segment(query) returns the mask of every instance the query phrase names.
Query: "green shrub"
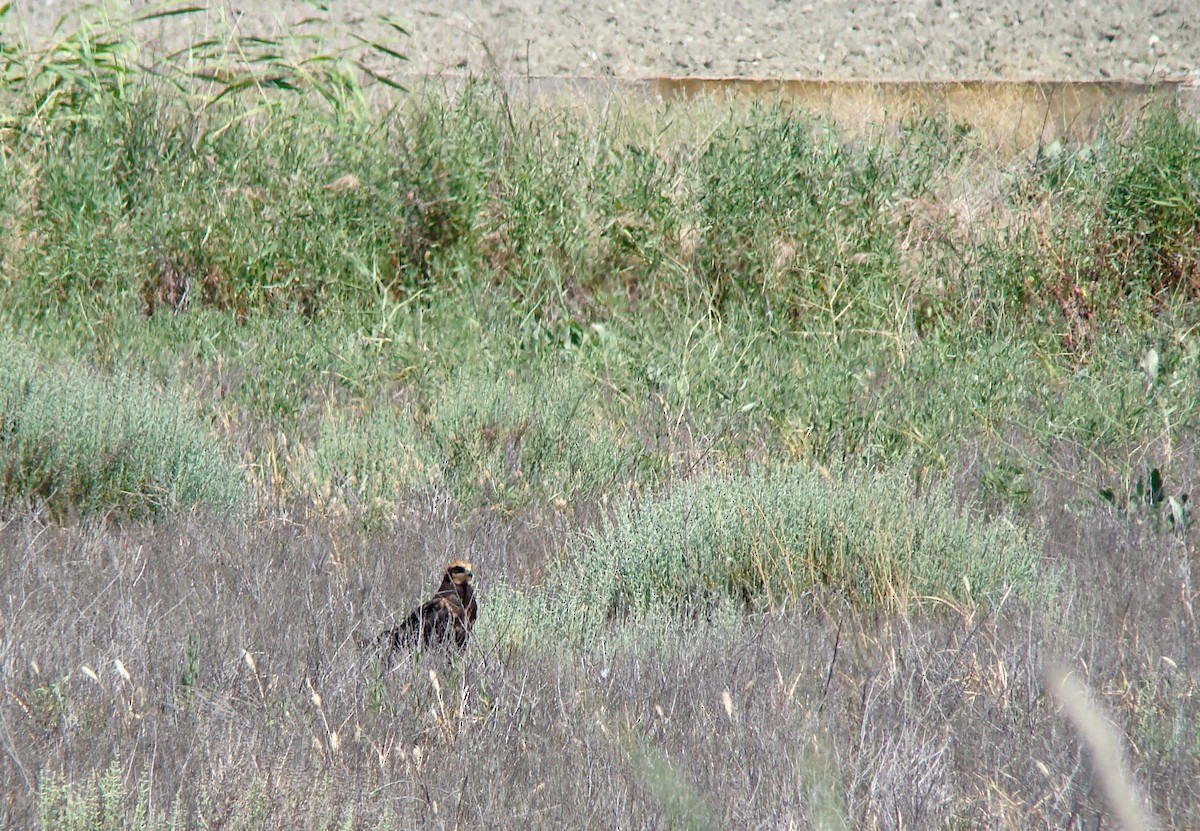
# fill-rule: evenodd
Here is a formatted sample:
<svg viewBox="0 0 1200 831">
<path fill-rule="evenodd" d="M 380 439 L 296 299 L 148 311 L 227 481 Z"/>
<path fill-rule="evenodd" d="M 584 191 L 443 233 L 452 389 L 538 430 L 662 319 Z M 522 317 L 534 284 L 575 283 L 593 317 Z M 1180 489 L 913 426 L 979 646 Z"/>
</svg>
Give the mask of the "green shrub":
<svg viewBox="0 0 1200 831">
<path fill-rule="evenodd" d="M 44 500 L 52 510 L 102 513 L 115 510 L 135 515 L 156 514 L 171 508 L 204 505 L 223 510 L 237 509 L 244 497 L 244 483 L 238 470 L 222 454 L 208 429 L 178 398 L 124 373 L 106 378 L 73 364 L 47 365 L 18 340 L 0 335 L 0 499 L 7 503 L 20 499 Z"/>
<path fill-rule="evenodd" d="M 584 634 L 614 615 L 687 615 L 733 603 L 758 611 L 789 606 L 815 588 L 839 591 L 857 605 L 888 610 L 907 609 L 942 600 L 968 605 L 998 602 L 1010 588 L 1030 598 L 1039 586 L 1039 543 L 1006 516 L 984 521 L 975 510 L 955 506 L 947 485 L 934 483 L 918 494 L 903 464 L 878 472 L 850 469 L 831 473 L 814 466 L 791 466 L 757 470 L 743 475 L 709 474 L 678 486 L 661 498 L 625 504 L 608 525 L 579 541 L 568 553 L 576 571 L 556 603 L 572 610 Z"/>
<path fill-rule="evenodd" d="M 79 784 L 67 782 L 64 777 L 52 770 L 44 770 L 38 780 L 38 817 L 42 828 L 57 828 L 66 831 L 103 831 L 124 827 L 124 804 L 130 799 L 123 782 L 124 770 L 115 755 L 107 770 L 102 773 L 97 771 L 84 783 Z M 144 814 L 146 794 L 134 795 L 139 798 L 136 810 L 140 817 Z"/>
<path fill-rule="evenodd" d="M 1139 329 L 1150 319 L 1183 310 L 1200 298 L 1200 128 L 1195 119 L 1174 110 L 1155 107 L 1145 114 L 1127 135 L 1106 135 L 1092 145 L 1053 144 L 1027 174 L 1015 180 L 1020 220 L 1001 233 L 989 232 L 983 238 L 979 268 L 985 290 L 996 296 L 1009 292 L 1021 305 L 1021 324 L 1047 322 L 1060 331 L 1061 343 L 1078 359 L 1099 354 L 1100 334 L 1113 334 L 1114 328 Z"/>
</svg>

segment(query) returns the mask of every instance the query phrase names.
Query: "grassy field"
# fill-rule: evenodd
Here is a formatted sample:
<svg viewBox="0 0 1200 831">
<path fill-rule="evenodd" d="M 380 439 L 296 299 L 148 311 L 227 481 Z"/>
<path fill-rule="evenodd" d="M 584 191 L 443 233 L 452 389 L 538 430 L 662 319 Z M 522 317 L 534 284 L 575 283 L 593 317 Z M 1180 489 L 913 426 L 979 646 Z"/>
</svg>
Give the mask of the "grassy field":
<svg viewBox="0 0 1200 831">
<path fill-rule="evenodd" d="M 937 115 L 853 136 L 782 104 L 524 101 L 484 79 L 454 92 L 364 84 L 400 46 L 373 43 L 374 63 L 306 44 L 227 39 L 153 65 L 112 19 L 38 52 L 6 39 L 0 55 L 0 621 L 0 826 L 57 828 L 1096 828 L 1141 811 L 1147 826 L 1200 826 L 1200 680 L 1193 492 L 1200 379 L 1200 123 L 1166 108 L 1109 124 L 1090 145 L 1058 143 L 1012 158 Z M 429 595 L 446 560 L 472 560 L 483 598 L 477 634 L 461 661 L 425 654 L 387 667 L 357 645 Z M 1137 797 L 1114 802 L 1057 672 L 1081 682 L 1101 724 L 1115 724 Z"/>
</svg>

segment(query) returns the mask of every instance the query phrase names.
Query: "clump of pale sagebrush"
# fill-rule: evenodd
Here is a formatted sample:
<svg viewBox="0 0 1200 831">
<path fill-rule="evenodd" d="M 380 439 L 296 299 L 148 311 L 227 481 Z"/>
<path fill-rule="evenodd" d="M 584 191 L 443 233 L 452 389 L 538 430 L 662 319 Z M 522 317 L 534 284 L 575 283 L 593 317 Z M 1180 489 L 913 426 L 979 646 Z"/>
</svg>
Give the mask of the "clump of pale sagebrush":
<svg viewBox="0 0 1200 831">
<path fill-rule="evenodd" d="M 8 502 L 23 499 L 45 502 L 53 511 L 72 510 L 87 513 L 125 512 L 135 515 L 151 514 L 175 507 L 207 506 L 225 510 L 236 509 L 244 500 L 244 480 L 195 411 L 179 397 L 129 373 L 106 376 L 70 362 L 47 363 L 16 339 L 0 336 L 0 498 Z"/>
<path fill-rule="evenodd" d="M 576 541 L 570 559 L 576 572 L 560 600 L 593 626 L 614 614 L 674 615 L 739 603 L 750 609 L 766 610 L 789 606 L 816 587 L 837 591 L 859 606 L 903 610 L 931 601 L 948 600 L 959 604 L 996 603 L 1010 591 L 1030 597 L 1039 585 L 1040 542 L 1007 515 L 985 520 L 973 506 L 955 504 L 947 483 L 931 483 L 918 490 L 904 463 L 880 471 L 850 468 L 830 471 L 815 465 L 789 465 L 736 474 L 711 473 L 677 486 L 661 497 L 626 503 L 606 526 Z"/>
</svg>

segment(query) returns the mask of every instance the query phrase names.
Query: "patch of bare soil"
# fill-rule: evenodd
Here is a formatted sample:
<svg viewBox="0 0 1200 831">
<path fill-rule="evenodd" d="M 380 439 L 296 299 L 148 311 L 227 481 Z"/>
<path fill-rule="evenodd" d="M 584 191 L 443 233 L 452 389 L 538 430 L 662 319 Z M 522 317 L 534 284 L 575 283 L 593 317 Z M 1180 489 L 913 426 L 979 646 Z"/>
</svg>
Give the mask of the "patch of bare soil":
<svg viewBox="0 0 1200 831">
<path fill-rule="evenodd" d="M 573 3 L 562 0 L 427 0 L 397 4 L 382 0 L 330 4 L 341 30 L 373 38 L 385 30 L 376 18 L 382 13 L 394 15 L 412 32 L 403 45 L 415 73 L 457 72 L 618 77 L 699 76 L 754 78 L 957 80 L 967 79 L 1066 80 L 1200 78 L 1200 19 L 1193 0 L 789 0 L 651 0 Z M 264 2 L 210 3 L 210 16 L 258 34 L 282 34 L 313 13 L 312 5 L 298 0 L 268 0 Z M 59 19 L 84 5 L 76 0 L 17 0 L 16 6 L 33 38 L 48 37 Z M 193 16 L 148 30 L 146 38 L 177 46 L 204 24 Z M 135 10 L 151 5 L 134 1 Z"/>
</svg>

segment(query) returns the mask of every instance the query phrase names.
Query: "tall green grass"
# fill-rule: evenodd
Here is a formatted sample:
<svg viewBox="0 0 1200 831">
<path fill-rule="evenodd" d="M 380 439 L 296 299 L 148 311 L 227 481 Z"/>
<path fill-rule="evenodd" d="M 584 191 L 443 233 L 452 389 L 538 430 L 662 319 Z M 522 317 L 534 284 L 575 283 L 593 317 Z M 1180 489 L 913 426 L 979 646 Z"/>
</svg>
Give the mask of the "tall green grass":
<svg viewBox="0 0 1200 831">
<path fill-rule="evenodd" d="M 390 98 L 365 87 L 361 68 L 325 57 L 307 63 L 285 42 L 260 44 L 240 57 L 210 44 L 146 73 L 125 31 L 99 26 L 49 50 L 15 49 L 1 93 L 6 120 L 0 149 L 0 318 L 15 332 L 34 332 L 50 352 L 219 386 L 205 414 L 244 426 L 250 445 L 281 433 L 314 452 L 284 459 L 292 484 L 379 512 L 409 492 L 442 487 L 467 506 L 586 500 L 612 488 L 651 492 L 678 474 L 776 459 L 886 463 L 912 454 L 944 471 L 971 445 L 986 454 L 984 486 L 1017 500 L 1064 444 L 1109 465 L 1096 476 L 1126 478 L 1168 457 L 1198 413 L 1191 332 L 1196 322 L 1196 124 L 1181 114 L 1155 110 L 1130 130 L 1119 124 L 1093 145 L 1059 144 L 1032 160 L 1001 161 L 936 117 L 850 140 L 830 125 L 779 104 L 736 108 L 701 101 L 658 107 L 618 100 L 599 113 L 515 99 L 498 82 L 473 82 L 449 95 L 426 88 Z M 1151 349 L 1160 358 L 1155 379 L 1138 367 Z"/>
<path fill-rule="evenodd" d="M 1152 275 L 1147 288 L 1157 297 L 1170 293 L 1182 293 L 1193 298 L 1200 289 L 1200 149 L 1200 124 L 1174 110 L 1156 110 L 1135 127 L 1130 140 L 1115 151 L 1104 196 L 1103 216 L 1114 233 L 1113 253 L 1123 272 L 1136 284 L 1140 275 Z"/>
<path fill-rule="evenodd" d="M 439 460 L 454 491 L 470 503 L 479 490 L 507 500 L 509 493 L 519 504 L 530 491 L 551 502 L 594 496 L 634 484 L 650 454 L 606 404 L 604 391 L 594 382 L 568 367 L 542 366 L 526 372 L 460 373 L 446 383 L 431 403 L 429 414 L 430 447 Z"/>
</svg>

